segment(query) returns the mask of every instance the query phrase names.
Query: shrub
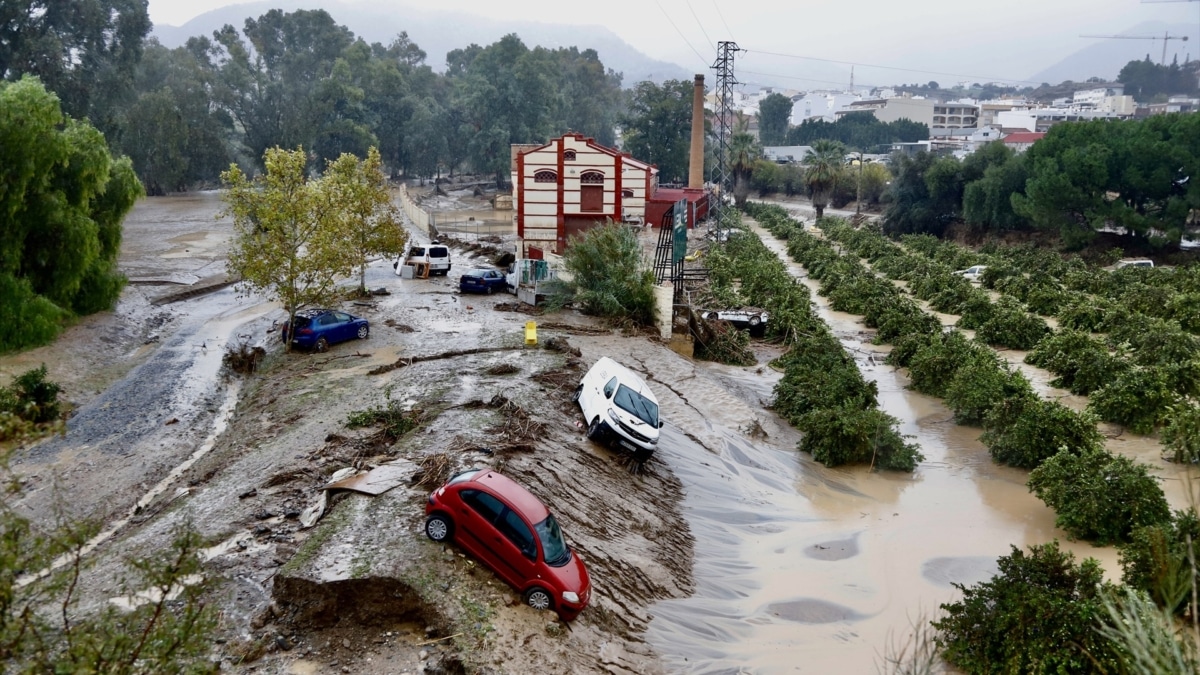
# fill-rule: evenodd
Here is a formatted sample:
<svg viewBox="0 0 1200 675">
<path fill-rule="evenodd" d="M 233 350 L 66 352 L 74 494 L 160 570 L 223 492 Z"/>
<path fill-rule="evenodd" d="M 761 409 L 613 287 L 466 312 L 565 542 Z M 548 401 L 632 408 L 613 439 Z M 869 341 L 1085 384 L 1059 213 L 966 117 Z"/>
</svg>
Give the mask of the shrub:
<svg viewBox="0 0 1200 675">
<path fill-rule="evenodd" d="M 1023 374 L 1013 368 L 993 353 L 990 358 L 977 358 L 958 369 L 945 390 L 944 403 L 954 412 L 956 421 L 961 424 L 981 425 L 989 411 L 1000 402 L 1014 397 L 1034 398 L 1035 394 L 1030 384 Z"/>
<path fill-rule="evenodd" d="M 0 391 L 0 412 L 7 412 L 35 425 L 51 422 L 59 418 L 61 414 L 61 405 L 58 398 L 62 388 L 56 383 L 47 380 L 47 367 L 43 364 L 39 367 L 28 371 L 16 377 L 8 388 Z"/>
<path fill-rule="evenodd" d="M 586 313 L 604 317 L 633 320 L 637 324 L 649 326 L 654 324 L 657 308 L 654 293 L 654 271 L 644 262 L 642 247 L 635 232 L 626 225 L 609 224 L 590 229 L 579 237 L 573 237 L 564 256 L 564 265 L 573 275 L 573 282 L 554 284 L 548 302 L 551 306 L 561 306 L 574 302 Z"/>
<path fill-rule="evenodd" d="M 1112 382 L 1096 391 L 1090 397 L 1088 409 L 1105 421 L 1120 424 L 1138 434 L 1150 434 L 1157 425 L 1164 421 L 1172 405 L 1180 401 L 1179 393 L 1173 388 L 1169 372 L 1159 368 L 1130 368 L 1119 374 Z"/>
<path fill-rule="evenodd" d="M 1039 286 L 1030 290 L 1025 299 L 1025 303 L 1030 311 L 1043 316 L 1056 316 L 1069 297 L 1065 292 L 1057 288 L 1045 286 Z"/>
<path fill-rule="evenodd" d="M 972 343 L 959 331 L 951 331 L 940 335 L 921 346 L 912 357 L 908 365 L 911 379 L 911 389 L 940 398 L 945 395 L 945 390 L 958 370 L 973 360 L 984 358 L 981 349 L 978 345 Z"/>
<path fill-rule="evenodd" d="M 1106 300 L 1082 294 L 1070 295 L 1058 312 L 1058 322 L 1060 329 L 1072 329 L 1087 332 L 1098 332 L 1105 323 L 1108 315 L 1112 308 L 1112 304 Z"/>
<path fill-rule="evenodd" d="M 869 463 L 873 466 L 888 470 L 913 471 L 918 463 L 924 459 L 915 444 L 907 443 L 895 428 L 897 420 L 877 409 L 865 409 L 854 407 L 817 409 L 803 416 L 795 426 L 804 434 L 798 449 L 812 454 L 814 460 L 830 467 L 851 463 Z"/>
<path fill-rule="evenodd" d="M 1015 395 L 998 403 L 985 415 L 982 441 L 996 461 L 1015 467 L 1033 469 L 1062 449 L 1076 454 L 1103 447 L 1103 438 L 1096 427 L 1095 418 L 1086 412 L 1078 413 L 1057 402 Z"/>
<path fill-rule="evenodd" d="M 964 305 L 973 295 L 974 289 L 971 284 L 961 277 L 953 276 L 957 281 L 946 284 L 930 297 L 929 301 L 932 308 L 937 311 L 950 314 L 961 314 Z"/>
<path fill-rule="evenodd" d="M 1193 579 L 1200 581 L 1200 576 L 1189 560 L 1188 539 L 1192 542 L 1193 555 L 1200 556 L 1200 521 L 1193 506 L 1185 510 L 1176 511 L 1168 521 L 1134 528 L 1127 542 L 1119 547 L 1119 557 L 1124 583 L 1133 588 L 1146 592 L 1157 605 L 1177 614 L 1184 613 L 1189 603 Z"/>
<path fill-rule="evenodd" d="M 1003 297 L 995 304 L 992 316 L 977 329 L 976 338 L 988 344 L 1020 350 L 1029 350 L 1051 331 L 1043 320 L 1025 311 L 1018 302 L 1008 297 Z"/>
<path fill-rule="evenodd" d="M 1160 610 L 1146 594 L 1125 586 L 1118 592 L 1108 593 L 1102 598 L 1106 614 L 1097 630 L 1117 647 L 1122 663 L 1122 672 L 1152 675 L 1174 675 L 1200 672 L 1200 656 L 1196 642 L 1185 631 L 1180 631 L 1170 613 Z"/>
<path fill-rule="evenodd" d="M 49 343 L 56 337 L 71 314 L 48 299 L 34 292 L 28 280 L 16 278 L 8 274 L 0 273 L 0 313 L 5 319 L 0 325 L 0 351 L 18 350 Z"/>
<path fill-rule="evenodd" d="M 1079 330 L 1066 329 L 1051 335 L 1040 342 L 1025 358 L 1025 362 L 1048 370 L 1058 376 L 1049 384 L 1056 387 L 1065 388 L 1078 395 L 1087 395 L 1109 383 L 1129 366 L 1123 361 L 1111 355 L 1102 342 Z"/>
<path fill-rule="evenodd" d="M 1170 511 L 1165 497 L 1155 478 L 1149 475 L 1147 467 L 1123 456 L 1115 455 L 1103 449 L 1091 448 L 1077 454 L 1064 450 L 1046 460 L 1031 472 L 1028 487 L 1057 513 L 1056 524 L 1074 538 L 1090 540 L 1101 546 L 1127 541 L 1133 528 L 1170 521 Z"/>
<path fill-rule="evenodd" d="M 864 379 L 852 360 L 830 335 L 826 340 L 819 337 L 801 337 L 789 352 L 777 364 L 785 369 L 785 374 L 775 388 L 774 410 L 794 425 L 798 425 L 802 417 L 813 411 L 828 408 L 874 408 L 877 404 L 877 385 Z"/>
<path fill-rule="evenodd" d="M 947 616 L 932 624 L 939 632 L 945 660 L 969 673 L 1055 675 L 1095 672 L 1099 668 L 1118 673 L 1118 657 L 1114 646 L 1095 631 L 1096 618 L 1103 612 L 1101 596 L 1110 586 L 1104 582 L 1100 564 L 1090 557 L 1077 566 L 1071 553 L 1061 551 L 1056 541 L 1047 544 L 1031 546 L 1028 554 L 1012 546 L 1012 554 L 998 559 L 999 574 L 990 580 L 971 587 L 955 584 L 964 593 L 961 601 L 941 605 Z"/>
<path fill-rule="evenodd" d="M 978 289 L 973 289 L 959 309 L 960 318 L 956 326 L 961 329 L 977 330 L 991 319 L 995 312 L 995 307 L 986 293 Z"/>
<path fill-rule="evenodd" d="M 873 308 L 865 317 L 865 323 L 870 327 L 874 326 L 877 330 L 874 344 L 894 343 L 907 335 L 934 335 L 942 333 L 942 326 L 938 319 L 923 311 L 911 299 L 903 297 L 879 310 Z"/>
<path fill-rule="evenodd" d="M 1162 433 L 1162 444 L 1169 453 L 1171 461 L 1193 463 L 1200 462 L 1200 407 L 1190 404 L 1182 403 L 1172 406 L 1166 413 L 1166 423 Z"/>
</svg>

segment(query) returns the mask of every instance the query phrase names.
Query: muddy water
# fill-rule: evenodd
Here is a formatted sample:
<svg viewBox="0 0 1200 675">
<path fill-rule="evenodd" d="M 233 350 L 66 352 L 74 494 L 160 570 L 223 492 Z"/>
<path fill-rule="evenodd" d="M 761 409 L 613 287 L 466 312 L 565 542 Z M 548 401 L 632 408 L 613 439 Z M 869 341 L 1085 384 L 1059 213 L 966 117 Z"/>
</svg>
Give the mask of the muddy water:
<svg viewBox="0 0 1200 675">
<path fill-rule="evenodd" d="M 702 452 L 695 439 L 668 423 L 659 452 L 686 485 L 685 511 L 696 539 L 695 596 L 656 604 L 648 638 L 674 668 L 691 672 L 874 672 L 886 645 L 906 635 L 912 622 L 935 615 L 939 604 L 960 596 L 951 583 L 975 584 L 995 574 L 995 558 L 1018 548 L 1057 539 L 1077 556 L 1099 558 L 1111 580 L 1119 577 L 1116 550 L 1067 541 L 1054 524 L 1054 514 L 1024 487 L 1028 472 L 995 465 L 978 439 L 979 430 L 954 424 L 949 410 L 938 400 L 905 390 L 905 375 L 881 363 L 888 348 L 871 345 L 856 317 L 835 312 L 814 292 L 817 309 L 856 360 L 864 375 L 879 385 L 881 407 L 898 419 L 902 433 L 912 436 L 926 457 L 913 475 L 871 472 L 863 467 L 827 469 L 794 451 L 796 433 L 773 422 L 769 438 L 752 439 L 738 430 L 746 424 L 728 405 L 707 410 Z M 698 363 L 696 379 L 715 378 L 747 398 L 768 399 L 777 374 Z M 789 263 L 791 271 L 815 292 L 817 286 L 797 264 Z M 760 230 L 759 235 L 787 260 L 784 245 Z M 1166 486 L 1173 505 L 1180 505 L 1181 492 Z"/>
</svg>

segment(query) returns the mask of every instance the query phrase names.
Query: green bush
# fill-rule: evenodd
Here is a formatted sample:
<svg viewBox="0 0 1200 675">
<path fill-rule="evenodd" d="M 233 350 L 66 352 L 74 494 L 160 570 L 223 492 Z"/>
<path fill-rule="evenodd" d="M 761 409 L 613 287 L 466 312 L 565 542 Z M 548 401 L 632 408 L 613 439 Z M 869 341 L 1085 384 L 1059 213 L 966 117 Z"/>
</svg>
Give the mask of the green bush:
<svg viewBox="0 0 1200 675">
<path fill-rule="evenodd" d="M 1132 528 L 1165 523 L 1170 520 L 1170 511 L 1165 497 L 1155 478 L 1150 475 L 1146 466 L 1102 449 L 1092 448 L 1078 454 L 1063 450 L 1045 461 L 1031 472 L 1028 487 L 1057 513 L 1056 524 L 1074 538 L 1089 540 L 1101 546 L 1128 541 Z"/>
<path fill-rule="evenodd" d="M 1172 385 L 1169 372 L 1160 368 L 1130 368 L 1119 374 L 1108 384 L 1091 394 L 1088 406 L 1089 410 L 1105 421 L 1123 425 L 1136 434 L 1148 434 L 1164 421 L 1171 407 L 1180 401 L 1180 395 Z"/>
<path fill-rule="evenodd" d="M 0 272 L 0 316 L 5 318 L 0 324 L 0 351 L 20 350 L 49 343 L 59 334 L 71 314 L 43 296 L 35 294 L 29 282 Z"/>
<path fill-rule="evenodd" d="M 909 298 L 902 297 L 881 308 L 873 307 L 864 318 L 866 325 L 877 329 L 874 344 L 894 343 L 908 335 L 934 335 L 942 333 L 942 327 L 937 318 L 923 311 Z"/>
<path fill-rule="evenodd" d="M 989 358 L 975 358 L 957 370 L 946 388 L 944 402 L 954 412 L 956 421 L 960 424 L 981 425 L 992 408 L 1001 402 L 1013 398 L 1037 398 L 1031 385 L 1021 372 L 1013 369 L 995 354 L 991 354 Z"/>
<path fill-rule="evenodd" d="M 895 428 L 897 420 L 877 409 L 864 409 L 856 407 L 817 409 L 803 416 L 795 426 L 804 434 L 798 449 L 812 454 L 814 460 L 830 467 L 853 463 L 868 463 L 877 468 L 911 472 L 924 458 L 915 444 L 907 443 Z"/>
<path fill-rule="evenodd" d="M 1200 407 L 1189 403 L 1183 403 L 1172 406 L 1165 414 L 1166 422 L 1162 432 L 1162 444 L 1169 453 L 1171 461 L 1180 462 L 1195 463 L 1200 462 Z"/>
<path fill-rule="evenodd" d="M 1067 293 L 1057 288 L 1045 286 L 1039 286 L 1030 290 L 1024 300 L 1030 311 L 1043 316 L 1056 316 L 1070 297 Z"/>
<path fill-rule="evenodd" d="M 1025 362 L 1045 369 L 1058 376 L 1049 384 L 1085 396 L 1109 383 L 1129 367 L 1124 361 L 1111 355 L 1102 342 L 1079 330 L 1064 329 L 1043 339 L 1025 358 Z"/>
<path fill-rule="evenodd" d="M 991 320 L 995 312 L 995 307 L 986 292 L 976 289 L 972 289 L 965 301 L 959 307 L 960 318 L 956 325 L 960 329 L 976 330 Z"/>
<path fill-rule="evenodd" d="M 920 347 L 912 357 L 908 364 L 911 380 L 911 389 L 940 398 L 945 396 L 945 390 L 959 369 L 965 366 L 972 361 L 984 358 L 983 349 L 979 345 L 971 343 L 960 331 L 951 331 L 937 336 Z"/>
<path fill-rule="evenodd" d="M 1200 521 L 1193 506 L 1176 512 L 1168 521 L 1134 528 L 1127 542 L 1118 548 L 1124 583 L 1133 588 L 1146 592 L 1157 605 L 1177 614 L 1183 613 L 1190 602 L 1193 580 L 1200 581 L 1200 577 L 1189 559 L 1188 540 L 1192 542 L 1192 554 L 1200 558 Z"/>
<path fill-rule="evenodd" d="M 865 409 L 877 406 L 877 385 L 863 378 L 851 358 L 845 354 L 840 345 L 831 339 L 822 348 L 816 338 L 802 339 L 776 363 L 785 369 L 785 374 L 775 388 L 775 397 L 771 408 L 794 425 L 798 425 L 802 417 L 815 410 L 830 408 L 856 408 Z"/>
<path fill-rule="evenodd" d="M 589 229 L 582 236 L 572 237 L 564 257 L 564 264 L 574 277 L 570 283 L 555 283 L 547 302 L 553 306 L 563 306 L 570 303 L 576 304 L 587 314 L 622 320 L 630 320 L 639 325 L 654 326 L 657 308 L 654 292 L 655 279 L 653 270 L 644 262 L 642 247 L 635 232 L 626 225 L 611 224 Z"/>
<path fill-rule="evenodd" d="M 33 424 L 42 424 L 54 421 L 61 416 L 61 406 L 58 397 L 62 389 L 60 385 L 46 379 L 48 372 L 44 363 L 38 368 L 29 370 L 15 378 L 10 386 L 0 391 L 0 412 L 7 412 Z"/>
<path fill-rule="evenodd" d="M 955 584 L 964 593 L 961 601 L 940 605 L 946 616 L 934 623 L 946 661 L 967 672 L 994 675 L 1067 675 L 1100 672 L 1119 673 L 1119 656 L 1113 644 L 1096 632 L 1096 620 L 1103 613 L 1102 596 L 1108 589 L 1100 564 L 1090 557 L 1077 566 L 1071 553 L 1061 551 L 1056 541 L 1047 544 L 1031 546 L 1027 554 L 1013 546 L 1011 554 L 998 559 L 999 573 L 990 580 L 971 587 Z"/>
<path fill-rule="evenodd" d="M 1099 332 L 1105 324 L 1108 314 L 1112 309 L 1112 304 L 1106 300 L 1086 295 L 1070 295 L 1058 312 L 1058 322 L 1060 329 L 1071 329 L 1086 332 Z"/>
<path fill-rule="evenodd" d="M 1027 312 L 1018 302 L 1006 296 L 1001 298 L 994 306 L 992 316 L 977 329 L 976 338 L 987 344 L 1020 350 L 1032 349 L 1050 331 L 1044 320 Z"/>
<path fill-rule="evenodd" d="M 1095 417 L 1085 412 L 1080 414 L 1057 402 L 1015 395 L 998 403 L 985 415 L 983 432 L 981 439 L 995 460 L 1003 464 L 1031 470 L 1063 449 L 1076 454 L 1103 447 L 1103 438 L 1097 429 Z"/>
</svg>

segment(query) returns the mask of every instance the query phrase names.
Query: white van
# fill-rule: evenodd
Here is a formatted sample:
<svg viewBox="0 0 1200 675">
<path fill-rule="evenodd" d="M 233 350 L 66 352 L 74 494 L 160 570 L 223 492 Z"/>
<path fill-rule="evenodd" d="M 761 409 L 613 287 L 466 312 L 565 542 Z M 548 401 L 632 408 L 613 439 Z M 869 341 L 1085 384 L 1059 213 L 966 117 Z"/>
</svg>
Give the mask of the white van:
<svg viewBox="0 0 1200 675">
<path fill-rule="evenodd" d="M 1128 267 L 1153 268 L 1154 264 L 1152 260 L 1144 259 L 1140 259 L 1136 260 L 1121 260 L 1115 264 L 1114 269 L 1122 269 Z"/>
<path fill-rule="evenodd" d="M 635 460 L 641 462 L 650 458 L 656 448 L 663 422 L 659 416 L 659 407 L 656 398 L 641 377 L 608 357 L 601 357 L 582 378 L 573 396 L 580 406 L 587 424 L 587 437 L 597 442 L 606 441 L 631 452 Z"/>
<path fill-rule="evenodd" d="M 428 246 L 414 245 L 410 249 L 403 260 L 398 260 L 393 266 L 397 275 L 402 275 L 403 267 L 422 263 L 428 265 L 428 272 L 430 276 L 439 275 L 447 275 L 451 268 L 451 262 L 449 249 L 435 240 Z"/>
</svg>

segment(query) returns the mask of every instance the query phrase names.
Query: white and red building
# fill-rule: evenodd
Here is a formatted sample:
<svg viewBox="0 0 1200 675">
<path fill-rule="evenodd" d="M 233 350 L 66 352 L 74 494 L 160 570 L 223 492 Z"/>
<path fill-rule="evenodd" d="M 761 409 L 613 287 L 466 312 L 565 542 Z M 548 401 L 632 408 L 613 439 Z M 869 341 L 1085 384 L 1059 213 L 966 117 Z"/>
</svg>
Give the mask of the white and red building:
<svg viewBox="0 0 1200 675">
<path fill-rule="evenodd" d="M 529 148 L 515 148 L 512 182 L 517 233 L 521 241 L 522 257 L 530 257 L 530 248 L 535 249 L 533 258 L 540 251 L 562 252 L 569 237 L 608 220 L 640 225 L 646 223 L 646 207 L 657 186 L 657 168 L 578 134 L 568 134 L 542 145 Z"/>
</svg>

